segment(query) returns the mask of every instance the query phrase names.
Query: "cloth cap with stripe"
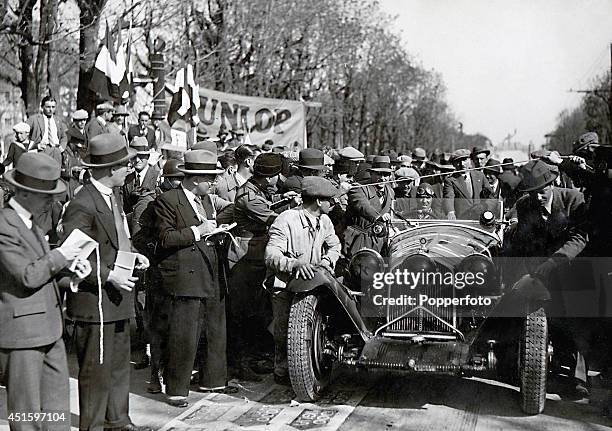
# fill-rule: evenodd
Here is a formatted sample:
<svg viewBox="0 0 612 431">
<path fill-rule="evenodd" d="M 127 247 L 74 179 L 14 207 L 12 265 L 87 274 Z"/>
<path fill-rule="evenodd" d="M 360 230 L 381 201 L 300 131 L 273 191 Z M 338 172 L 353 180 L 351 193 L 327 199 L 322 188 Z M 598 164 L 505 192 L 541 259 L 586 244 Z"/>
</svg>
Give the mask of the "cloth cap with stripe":
<svg viewBox="0 0 612 431">
<path fill-rule="evenodd" d="M 312 176 L 306 176 L 302 181 L 302 189 L 301 193 L 303 197 L 322 198 L 332 198 L 338 195 L 339 193 L 338 189 L 328 180 L 322 177 Z"/>
</svg>

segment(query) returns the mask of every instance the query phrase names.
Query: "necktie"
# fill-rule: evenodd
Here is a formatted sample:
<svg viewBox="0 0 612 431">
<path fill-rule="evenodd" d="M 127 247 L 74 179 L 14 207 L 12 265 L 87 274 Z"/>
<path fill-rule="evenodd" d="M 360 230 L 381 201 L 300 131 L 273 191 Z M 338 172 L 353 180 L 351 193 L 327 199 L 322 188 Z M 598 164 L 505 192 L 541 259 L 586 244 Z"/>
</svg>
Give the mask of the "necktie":
<svg viewBox="0 0 612 431">
<path fill-rule="evenodd" d="M 114 195 L 114 193 L 110 193 L 110 199 L 111 203 L 114 222 L 118 240 L 119 250 L 124 251 L 131 251 L 131 246 L 130 241 L 128 237 L 120 208 Z"/>
<path fill-rule="evenodd" d="M 51 119 L 49 118 L 48 117 L 46 121 L 47 123 L 47 144 L 50 145 L 51 145 Z"/>
<path fill-rule="evenodd" d="M 196 206 L 198 214 L 197 214 L 200 221 L 202 222 L 207 219 L 206 215 L 206 212 L 202 203 L 201 197 L 196 195 L 195 200 Z"/>
<path fill-rule="evenodd" d="M 470 182 L 469 174 L 465 174 L 464 176 L 464 180 L 466 185 L 467 195 L 468 198 L 471 198 L 473 194 L 472 189 L 471 180 Z"/>
<path fill-rule="evenodd" d="M 141 178 L 140 173 L 136 172 L 136 184 L 135 184 L 137 187 L 141 185 Z"/>
</svg>

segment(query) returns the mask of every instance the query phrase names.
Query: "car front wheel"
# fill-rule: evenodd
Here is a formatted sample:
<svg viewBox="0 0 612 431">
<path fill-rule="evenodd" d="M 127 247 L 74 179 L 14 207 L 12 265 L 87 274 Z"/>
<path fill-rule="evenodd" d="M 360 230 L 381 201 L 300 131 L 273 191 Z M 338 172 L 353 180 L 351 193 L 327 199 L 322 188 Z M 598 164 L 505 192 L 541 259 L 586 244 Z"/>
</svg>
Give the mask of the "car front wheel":
<svg viewBox="0 0 612 431">
<path fill-rule="evenodd" d="M 521 408 L 525 413 L 534 415 L 541 413 L 544 409 L 546 397 L 546 386 L 548 362 L 548 329 L 546 315 L 543 309 L 541 308 L 527 315 L 523 324 L 521 337 L 519 343 L 519 378 L 521 401 Z"/>
</svg>

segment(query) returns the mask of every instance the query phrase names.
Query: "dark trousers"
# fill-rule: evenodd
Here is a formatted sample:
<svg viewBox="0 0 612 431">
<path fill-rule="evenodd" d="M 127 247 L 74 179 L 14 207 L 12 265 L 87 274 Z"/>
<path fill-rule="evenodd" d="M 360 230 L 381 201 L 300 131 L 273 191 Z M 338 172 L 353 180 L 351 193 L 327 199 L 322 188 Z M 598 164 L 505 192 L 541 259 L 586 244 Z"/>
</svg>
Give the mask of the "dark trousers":
<svg viewBox="0 0 612 431">
<path fill-rule="evenodd" d="M 29 421 L 9 421 L 10 430 L 70 430 L 70 410 L 69 379 L 66 354 L 63 340 L 61 338 L 54 343 L 41 347 L 25 349 L 0 349 L 0 371 L 7 389 L 7 406 L 8 414 L 13 413 L 17 414 L 42 412 L 49 413 L 63 413 L 64 419 L 56 422 L 52 421 L 37 422 Z"/>
<path fill-rule="evenodd" d="M 150 344 L 151 366 L 152 374 L 156 373 L 164 368 L 167 361 L 167 351 L 169 308 L 170 304 L 166 296 L 160 293 L 151 290 L 147 290 L 146 295 L 145 318 L 145 325 L 146 331 Z"/>
<path fill-rule="evenodd" d="M 287 344 L 288 322 L 292 301 L 295 294 L 284 290 L 280 290 L 272 293 L 272 305 L 274 320 L 274 340 L 275 344 L 274 367 L 274 374 L 281 376 L 288 376 Z"/>
<path fill-rule="evenodd" d="M 125 426 L 131 422 L 128 414 L 129 408 L 130 362 L 130 343 L 129 320 L 123 320 L 114 322 L 104 323 L 103 358 L 103 364 L 99 363 L 100 351 L 99 347 L 100 323 L 75 322 L 75 340 L 79 369 L 78 377 L 80 417 L 79 428 L 83 430 L 101 430 L 105 428 Z"/>
<path fill-rule="evenodd" d="M 200 344 L 200 359 L 199 363 L 200 381 L 200 386 L 213 387 L 225 386 L 227 382 L 226 333 L 225 299 L 209 298 L 173 297 L 168 299 L 169 304 L 168 345 L 168 362 L 165 375 L 166 381 L 166 394 L 170 396 L 187 396 L 189 392 L 190 380 L 195 359 Z"/>
</svg>

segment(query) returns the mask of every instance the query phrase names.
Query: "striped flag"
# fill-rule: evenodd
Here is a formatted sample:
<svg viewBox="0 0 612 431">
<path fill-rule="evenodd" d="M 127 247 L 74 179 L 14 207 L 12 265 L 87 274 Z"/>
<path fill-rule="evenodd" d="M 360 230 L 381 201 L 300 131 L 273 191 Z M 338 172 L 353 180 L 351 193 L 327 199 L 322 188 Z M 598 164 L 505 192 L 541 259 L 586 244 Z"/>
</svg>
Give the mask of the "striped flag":
<svg viewBox="0 0 612 431">
<path fill-rule="evenodd" d="M 133 79 L 133 66 L 131 53 L 132 37 L 131 33 L 132 25 L 131 20 L 128 32 L 128 39 L 125 51 L 125 63 L 125 70 L 122 78 L 119 85 L 119 91 L 122 101 L 124 102 L 132 96 L 134 92 Z M 118 49 L 122 49 L 121 45 L 118 43 Z"/>
<path fill-rule="evenodd" d="M 132 94 L 131 65 L 131 56 L 129 51 L 131 46 L 131 39 L 128 39 L 128 46 L 125 51 L 122 46 L 121 29 L 118 32 L 117 48 L 115 48 L 109 26 L 107 21 L 105 36 L 102 47 L 98 55 L 92 72 L 92 76 L 89 87 L 92 91 L 96 92 L 99 98 L 103 100 L 114 101 L 121 103 L 121 99 L 127 99 Z"/>
<path fill-rule="evenodd" d="M 200 121 L 198 111 L 200 106 L 199 87 L 195 82 L 192 65 L 188 64 L 186 68 L 180 69 L 177 73 L 175 83 L 175 91 L 168 112 L 168 122 L 171 125 L 180 118 L 190 124 L 192 127 L 196 127 Z"/>
</svg>

